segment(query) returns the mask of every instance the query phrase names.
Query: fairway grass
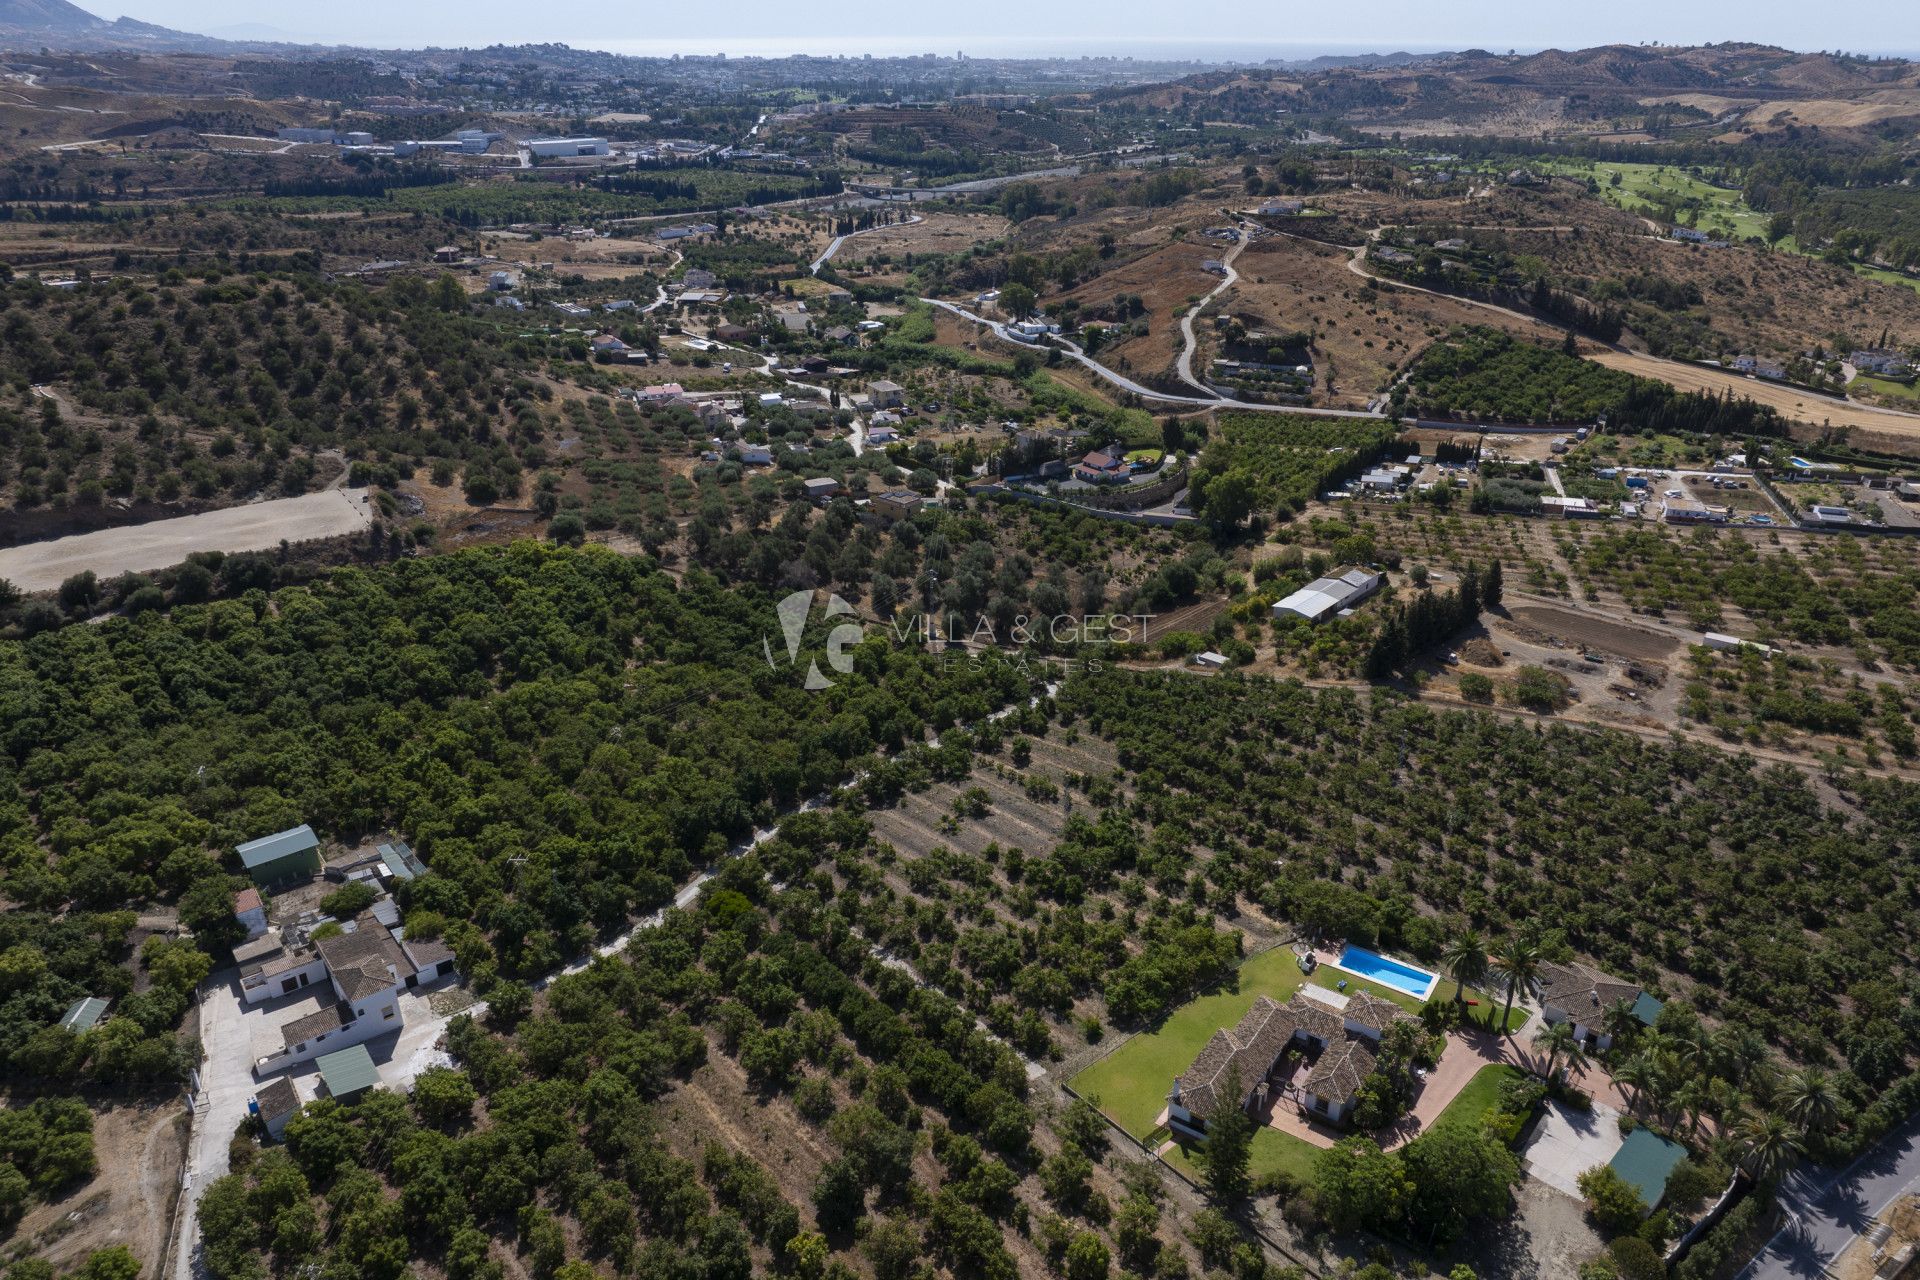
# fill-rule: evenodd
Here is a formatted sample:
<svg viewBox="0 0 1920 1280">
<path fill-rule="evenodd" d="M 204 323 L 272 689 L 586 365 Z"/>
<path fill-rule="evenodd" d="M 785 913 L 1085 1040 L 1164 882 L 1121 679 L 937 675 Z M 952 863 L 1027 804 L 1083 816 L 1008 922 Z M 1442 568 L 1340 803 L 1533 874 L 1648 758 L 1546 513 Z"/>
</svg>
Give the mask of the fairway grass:
<svg viewBox="0 0 1920 1280">
<path fill-rule="evenodd" d="M 1398 991 L 1358 979 L 1323 964 L 1310 976 L 1302 973 L 1291 950 L 1281 946 L 1249 957 L 1236 971 L 1234 984 L 1197 998 L 1175 1010 L 1155 1029 L 1139 1034 L 1074 1077 L 1069 1083 L 1078 1094 L 1097 1100 L 1100 1109 L 1136 1139 L 1145 1140 L 1163 1109 L 1174 1078 L 1187 1068 L 1214 1031 L 1235 1025 L 1261 994 L 1283 1003 L 1308 980 L 1332 990 L 1344 979 L 1349 992 L 1361 988 L 1417 1013 L 1422 1003 Z M 1456 984 L 1443 979 L 1434 994 L 1445 999 L 1452 996 Z M 1488 998 L 1469 991 L 1485 1007 Z M 1515 1021 L 1525 1017 L 1516 1009 Z"/>
</svg>

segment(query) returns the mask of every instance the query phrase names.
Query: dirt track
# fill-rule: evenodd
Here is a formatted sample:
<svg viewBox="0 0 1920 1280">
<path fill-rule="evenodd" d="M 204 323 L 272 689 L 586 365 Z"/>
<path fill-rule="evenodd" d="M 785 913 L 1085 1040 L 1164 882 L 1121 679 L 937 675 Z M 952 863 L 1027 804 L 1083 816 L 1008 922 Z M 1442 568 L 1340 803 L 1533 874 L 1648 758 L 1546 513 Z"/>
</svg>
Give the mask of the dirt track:
<svg viewBox="0 0 1920 1280">
<path fill-rule="evenodd" d="M 283 540 L 294 543 L 355 533 L 370 526 L 371 516 L 365 491 L 330 490 L 142 524 L 109 529 L 0 550 L 0 577 L 29 592 L 55 590 L 66 578 L 90 569 L 105 581 L 125 573 L 158 570 L 183 562 L 192 551 L 215 550 L 232 553 L 276 548 Z"/>
<path fill-rule="evenodd" d="M 1825 424 L 1920 440 L 1920 416 L 1826 399 L 1770 382 L 1633 353 L 1604 350 L 1590 353 L 1590 358 L 1609 367 L 1664 381 L 1685 391 L 1727 391 L 1773 407 L 1794 420 L 1818 426 Z"/>
</svg>

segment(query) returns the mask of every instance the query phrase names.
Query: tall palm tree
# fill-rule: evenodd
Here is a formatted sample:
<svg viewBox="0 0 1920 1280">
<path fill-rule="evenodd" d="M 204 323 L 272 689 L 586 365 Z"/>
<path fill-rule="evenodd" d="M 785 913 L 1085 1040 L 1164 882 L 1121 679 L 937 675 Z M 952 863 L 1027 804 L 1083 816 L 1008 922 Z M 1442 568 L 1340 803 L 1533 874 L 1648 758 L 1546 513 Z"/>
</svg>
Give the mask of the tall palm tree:
<svg viewBox="0 0 1920 1280">
<path fill-rule="evenodd" d="M 1838 1089 L 1829 1073 L 1818 1067 L 1809 1067 L 1787 1074 L 1777 1091 L 1785 1115 L 1807 1133 L 1816 1136 L 1823 1136 L 1832 1131 L 1841 1114 L 1842 1102 Z"/>
<path fill-rule="evenodd" d="M 1747 1027 L 1725 1024 L 1713 1033 L 1713 1049 L 1717 1067 L 1721 1074 L 1736 1084 L 1745 1087 L 1752 1073 L 1766 1062 L 1768 1054 L 1766 1042 L 1760 1034 Z"/>
<path fill-rule="evenodd" d="M 1564 1051 L 1562 1066 L 1562 1079 L 1571 1079 L 1581 1077 L 1591 1063 L 1583 1040 L 1572 1034 L 1569 1026 L 1568 1043 Z"/>
<path fill-rule="evenodd" d="M 1507 983 L 1507 998 L 1501 1025 L 1503 1029 L 1507 1026 L 1516 997 L 1523 989 L 1530 992 L 1538 973 L 1542 957 L 1538 943 L 1528 933 L 1522 932 L 1508 936 L 1492 960 L 1491 966 Z"/>
<path fill-rule="evenodd" d="M 1579 1052 L 1579 1047 L 1570 1022 L 1562 1021 L 1554 1024 L 1544 1024 L 1537 1028 L 1533 1037 L 1534 1045 L 1547 1053 L 1547 1065 L 1543 1075 L 1550 1081 L 1556 1079 L 1559 1060 L 1563 1053 Z"/>
<path fill-rule="evenodd" d="M 1601 1025 L 1615 1049 L 1623 1050 L 1629 1047 L 1629 1043 L 1640 1029 L 1640 1023 L 1634 1012 L 1633 1002 L 1622 998 L 1614 1002 L 1603 1011 Z"/>
<path fill-rule="evenodd" d="M 1484 938 L 1476 928 L 1468 927 L 1450 937 L 1442 953 L 1442 963 L 1456 983 L 1456 1005 L 1463 1007 L 1465 991 L 1468 987 L 1484 982 L 1490 967 L 1490 959 Z"/>
<path fill-rule="evenodd" d="M 1762 1187 L 1772 1187 L 1805 1150 L 1801 1133 L 1785 1117 L 1771 1113 L 1759 1113 L 1744 1117 L 1736 1133 L 1741 1151 L 1740 1167 Z"/>
<path fill-rule="evenodd" d="M 1612 1072 L 1615 1083 L 1631 1091 L 1628 1101 L 1630 1114 L 1638 1114 L 1653 1075 L 1651 1060 L 1643 1053 L 1629 1058 L 1619 1064 Z"/>
</svg>

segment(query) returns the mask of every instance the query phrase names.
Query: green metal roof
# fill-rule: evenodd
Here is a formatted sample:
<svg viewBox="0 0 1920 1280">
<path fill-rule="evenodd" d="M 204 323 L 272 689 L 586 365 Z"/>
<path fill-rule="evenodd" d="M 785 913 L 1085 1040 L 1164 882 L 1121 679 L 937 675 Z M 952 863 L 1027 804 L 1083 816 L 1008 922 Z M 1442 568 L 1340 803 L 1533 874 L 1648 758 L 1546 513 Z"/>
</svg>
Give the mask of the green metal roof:
<svg viewBox="0 0 1920 1280">
<path fill-rule="evenodd" d="M 351 1047 L 321 1056 L 317 1059 L 317 1066 L 329 1094 L 337 1098 L 346 1098 L 380 1083 L 377 1070 L 364 1044 Z"/>
<path fill-rule="evenodd" d="M 88 1031 L 97 1025 L 108 1006 L 107 999 L 95 997 L 84 997 L 71 1005 L 62 1017 L 60 1025 L 70 1031 L 77 1033 Z"/>
<path fill-rule="evenodd" d="M 282 858 L 319 847 L 319 840 L 309 825 L 303 824 L 295 828 L 240 844 L 236 849 L 244 867 L 250 870 L 277 861 Z"/>
<path fill-rule="evenodd" d="M 1681 1145 L 1662 1138 L 1647 1128 L 1636 1128 L 1627 1138 L 1610 1163 L 1613 1170 L 1636 1189 L 1650 1212 L 1663 1196 L 1667 1179 L 1673 1169 L 1688 1153 Z"/>
<path fill-rule="evenodd" d="M 1642 1024 L 1650 1027 L 1654 1025 L 1664 1006 L 1663 1002 L 1643 991 L 1632 1005 L 1632 1014 Z"/>
</svg>

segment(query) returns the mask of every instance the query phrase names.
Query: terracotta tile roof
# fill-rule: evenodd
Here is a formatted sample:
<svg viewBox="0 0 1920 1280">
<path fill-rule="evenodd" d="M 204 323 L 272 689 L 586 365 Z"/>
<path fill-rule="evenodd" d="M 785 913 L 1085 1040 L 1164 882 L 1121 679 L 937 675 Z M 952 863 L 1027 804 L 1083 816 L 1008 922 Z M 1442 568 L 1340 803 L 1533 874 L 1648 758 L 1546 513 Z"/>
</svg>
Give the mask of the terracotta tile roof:
<svg viewBox="0 0 1920 1280">
<path fill-rule="evenodd" d="M 1573 1016 L 1596 1015 L 1620 1000 L 1636 1001 L 1643 991 L 1639 984 L 1616 978 L 1579 962 L 1569 965 L 1543 961 L 1539 967 L 1540 1000 L 1543 1005 L 1558 1008 Z"/>
<path fill-rule="evenodd" d="M 358 1000 L 401 983 L 416 970 L 392 935 L 367 913 L 358 919 L 356 931 L 318 940 L 315 945 L 344 997 L 348 1001 Z"/>
<path fill-rule="evenodd" d="M 1362 1081 L 1373 1072 L 1377 1058 L 1362 1038 L 1348 1037 L 1329 1045 L 1323 1053 L 1305 1082 L 1305 1088 L 1310 1093 L 1334 1103 L 1342 1103 L 1351 1099 Z"/>
<path fill-rule="evenodd" d="M 1344 1012 L 1345 1019 L 1381 1032 L 1396 1022 L 1418 1020 L 1395 1003 L 1361 989 L 1350 996 Z"/>
<path fill-rule="evenodd" d="M 237 915 L 244 912 L 261 909 L 263 905 L 258 889 L 254 887 L 248 887 L 235 895 L 233 911 Z"/>
<path fill-rule="evenodd" d="M 1283 1005 L 1262 994 L 1234 1028 L 1218 1030 L 1197 1055 L 1189 1069 L 1175 1081 L 1181 1104 L 1196 1115 L 1207 1115 L 1217 1103 L 1218 1091 L 1237 1070 L 1243 1090 L 1250 1090 L 1266 1077 L 1299 1031 L 1332 1043 L 1345 1035 L 1341 1014 L 1308 997 L 1303 989 Z"/>
<path fill-rule="evenodd" d="M 295 1086 L 289 1078 L 283 1076 L 276 1079 L 259 1091 L 256 1098 L 262 1120 L 269 1123 L 298 1109 L 302 1104 Z"/>
<path fill-rule="evenodd" d="M 281 1028 L 284 1044 L 289 1048 L 309 1040 L 323 1032 L 329 1032 L 344 1025 L 338 1005 L 331 1005 L 288 1023 Z"/>
</svg>

